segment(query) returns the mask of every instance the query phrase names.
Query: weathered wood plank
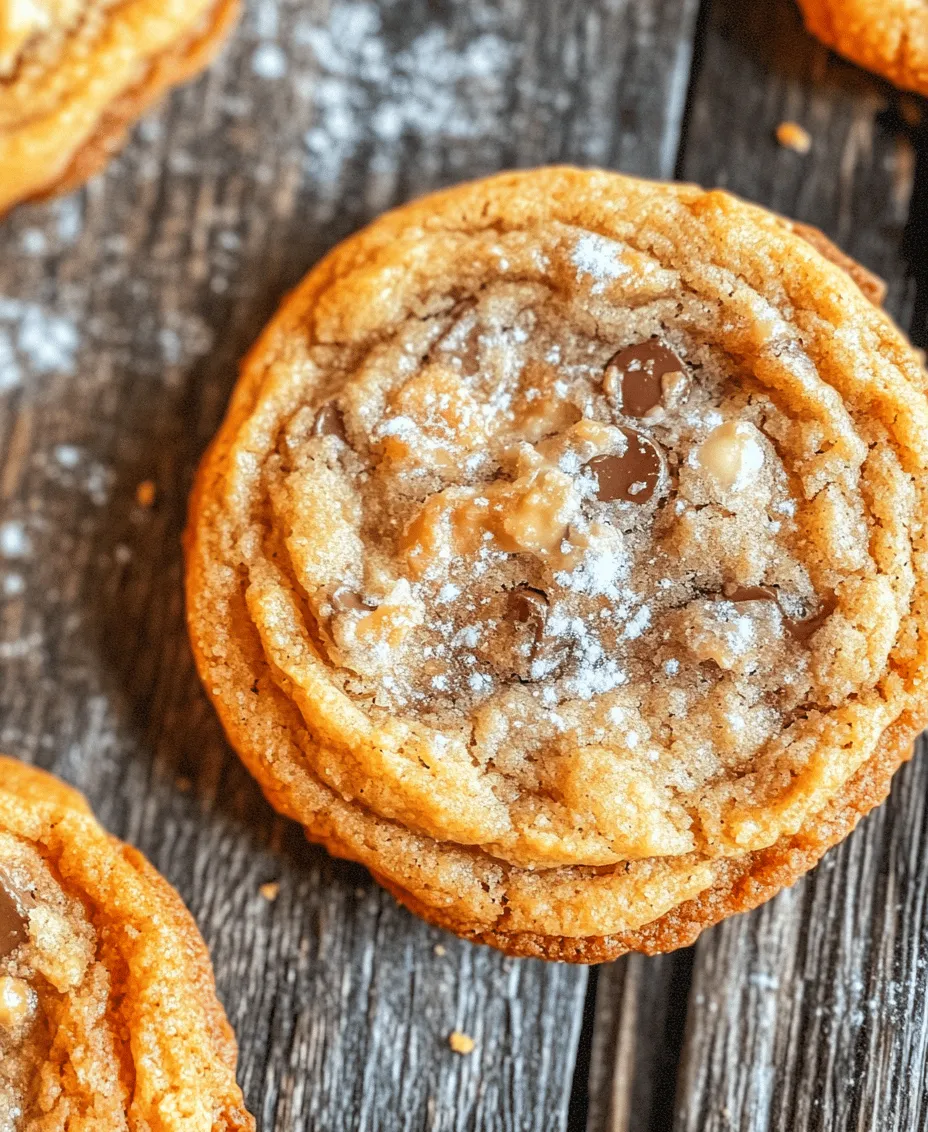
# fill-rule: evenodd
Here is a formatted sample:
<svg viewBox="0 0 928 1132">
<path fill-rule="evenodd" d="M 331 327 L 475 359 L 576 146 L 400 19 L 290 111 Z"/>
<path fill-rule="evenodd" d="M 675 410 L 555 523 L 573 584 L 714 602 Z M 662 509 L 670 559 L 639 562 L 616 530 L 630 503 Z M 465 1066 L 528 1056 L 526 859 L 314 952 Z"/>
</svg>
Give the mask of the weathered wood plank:
<svg viewBox="0 0 928 1132">
<path fill-rule="evenodd" d="M 59 772 L 86 791 L 107 826 L 141 846 L 184 894 L 212 947 L 223 998 L 241 1039 L 242 1083 L 263 1130 L 555 1130 L 564 1126 L 586 982 L 585 971 L 514 961 L 440 936 L 400 910 L 358 868 L 332 861 L 273 815 L 225 745 L 195 679 L 182 623 L 179 540 L 193 468 L 220 418 L 240 358 L 289 286 L 337 239 L 395 200 L 464 177 L 550 160 L 599 161 L 658 176 L 672 171 L 696 0 L 380 0 L 252 0 L 232 47 L 213 71 L 148 118 L 123 156 L 82 194 L 14 213 L 0 234 L 0 747 Z M 447 1049 L 447 1034 L 457 1026 L 477 1038 L 476 1053 L 463 1059 Z M 139 506 L 135 487 L 147 479 L 157 486 L 154 507 Z M 258 893 L 267 880 L 281 884 L 273 903 Z"/>
<path fill-rule="evenodd" d="M 928 775 L 924 756 L 900 774 L 890 801 L 823 863 L 813 876 L 753 915 L 723 925 L 697 947 L 686 1052 L 679 1085 L 677 1127 L 681 1129 L 842 1129 L 875 1128 L 901 1131 L 925 1127 L 928 1044 L 928 1000 L 926 996 L 926 847 L 924 804 Z"/>
<path fill-rule="evenodd" d="M 754 914 L 734 919 L 703 936 L 696 948 L 686 1038 L 678 1082 L 676 1132 L 908 1129 L 926 1126 L 925 1074 L 928 1022 L 924 969 L 928 958 L 925 911 L 928 884 L 924 815 L 927 766 L 922 758 L 899 774 L 890 803 L 871 817 L 806 880 Z M 877 81 L 832 58 L 804 35 L 791 2 L 744 6 L 733 0 L 712 0 L 680 167 L 683 177 L 721 185 L 823 228 L 890 283 L 889 307 L 904 326 L 911 322 L 925 266 L 908 260 L 906 234 L 916 160 L 903 116 L 911 119 L 913 107 Z M 814 136 L 812 152 L 805 158 L 778 148 L 772 134 L 778 121 L 799 120 Z"/>
<path fill-rule="evenodd" d="M 633 954 L 600 969 L 597 988 L 597 1014 L 591 1063 L 587 1132 L 665 1132 L 672 1124 L 677 1061 L 681 1048 L 693 953 L 689 950 L 651 958 Z"/>
</svg>

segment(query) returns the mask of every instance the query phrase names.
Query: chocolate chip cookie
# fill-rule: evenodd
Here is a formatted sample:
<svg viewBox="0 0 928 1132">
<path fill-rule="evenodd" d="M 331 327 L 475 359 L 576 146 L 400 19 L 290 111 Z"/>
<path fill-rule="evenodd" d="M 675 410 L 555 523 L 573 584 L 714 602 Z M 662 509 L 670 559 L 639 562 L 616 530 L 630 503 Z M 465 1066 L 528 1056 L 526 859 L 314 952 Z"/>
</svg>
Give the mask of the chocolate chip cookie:
<svg viewBox="0 0 928 1132">
<path fill-rule="evenodd" d="M 0 756 L 0 1128 L 5 1132 L 154 1132 L 254 1132 L 235 1079 L 236 1043 L 217 999 L 206 948 L 179 897 L 139 853 L 109 837 L 94 820 L 81 796 L 51 777 Z"/>
<path fill-rule="evenodd" d="M 928 5 L 922 0 L 798 0 L 809 30 L 829 46 L 859 65 L 885 77 L 898 86 L 928 95 Z"/>
<path fill-rule="evenodd" d="M 94 174 L 122 143 L 126 130 L 165 89 L 194 75 L 205 66 L 233 24 L 240 0 L 39 0 L 0 2 L 0 214 L 21 200 L 73 188 Z"/>
<path fill-rule="evenodd" d="M 874 302 L 880 285 L 816 233 L 719 192 L 633 180 L 605 172 L 556 168 L 496 177 L 434 195 L 386 215 L 330 253 L 287 300 L 246 361 L 227 418 L 203 463 L 192 500 L 187 541 L 188 622 L 201 676 L 233 743 L 273 803 L 333 852 L 365 863 L 403 902 L 430 920 L 513 953 L 583 961 L 681 946 L 718 918 L 753 906 L 794 880 L 881 798 L 925 716 L 928 379 L 915 352 Z"/>
</svg>

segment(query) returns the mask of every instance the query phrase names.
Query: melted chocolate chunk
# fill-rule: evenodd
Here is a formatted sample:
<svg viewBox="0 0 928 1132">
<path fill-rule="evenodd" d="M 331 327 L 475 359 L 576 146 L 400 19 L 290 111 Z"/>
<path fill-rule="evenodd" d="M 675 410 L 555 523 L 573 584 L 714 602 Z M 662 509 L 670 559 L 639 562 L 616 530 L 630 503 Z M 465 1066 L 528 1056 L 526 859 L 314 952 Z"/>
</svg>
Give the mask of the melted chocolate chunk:
<svg viewBox="0 0 928 1132">
<path fill-rule="evenodd" d="M 789 618 L 781 609 L 784 627 L 797 642 L 804 643 L 821 627 L 837 606 L 833 597 L 823 599 L 819 613 L 802 619 Z M 726 583 L 723 589 L 724 598 L 736 604 L 753 601 L 773 601 L 779 605 L 779 596 L 774 588 L 766 586 L 744 587 L 731 583 Z"/>
<path fill-rule="evenodd" d="M 604 503 L 619 500 L 642 504 L 648 502 L 653 496 L 660 480 L 664 462 L 662 451 L 652 440 L 635 430 L 622 428 L 628 443 L 625 453 L 596 456 L 586 466 L 596 475 L 598 482 L 597 498 Z"/>
<path fill-rule="evenodd" d="M 764 586 L 745 587 L 736 585 L 728 582 L 723 588 L 724 598 L 736 604 L 757 601 L 767 601 L 778 602 L 778 594 L 772 587 Z"/>
<path fill-rule="evenodd" d="M 544 591 L 528 586 L 521 586 L 508 594 L 506 608 L 508 619 L 514 631 L 509 644 L 487 658 L 496 666 L 510 667 L 510 671 L 521 681 L 528 683 L 541 677 L 536 665 L 541 662 L 544 675 L 548 675 L 560 665 L 567 651 L 565 642 L 549 636 L 546 631 L 549 609 L 549 599 Z"/>
<path fill-rule="evenodd" d="M 27 904 L 31 903 L 32 899 L 19 891 L 5 872 L 0 868 L 0 960 L 7 957 L 28 940 L 28 921 Z"/>
<path fill-rule="evenodd" d="M 611 371 L 615 386 L 621 397 L 621 408 L 626 415 L 641 418 L 664 403 L 665 391 L 665 375 L 674 374 L 686 375 L 685 365 L 675 353 L 655 338 L 619 351 L 606 366 L 607 374 Z"/>
<path fill-rule="evenodd" d="M 810 639 L 822 626 L 835 610 L 837 604 L 833 597 L 823 599 L 819 612 L 812 616 L 801 620 L 786 618 L 785 623 L 787 630 L 796 641 L 803 643 Z"/>
<path fill-rule="evenodd" d="M 523 586 L 513 591 L 510 596 L 510 606 L 513 616 L 516 621 L 527 625 L 533 630 L 535 647 L 533 653 L 537 650 L 544 635 L 547 621 L 549 605 L 548 597 L 543 591 L 527 586 Z"/>
<path fill-rule="evenodd" d="M 347 438 L 344 427 L 344 419 L 341 411 L 334 402 L 330 401 L 322 406 L 317 413 L 312 428 L 312 435 L 319 437 L 332 435 L 347 443 Z"/>
</svg>

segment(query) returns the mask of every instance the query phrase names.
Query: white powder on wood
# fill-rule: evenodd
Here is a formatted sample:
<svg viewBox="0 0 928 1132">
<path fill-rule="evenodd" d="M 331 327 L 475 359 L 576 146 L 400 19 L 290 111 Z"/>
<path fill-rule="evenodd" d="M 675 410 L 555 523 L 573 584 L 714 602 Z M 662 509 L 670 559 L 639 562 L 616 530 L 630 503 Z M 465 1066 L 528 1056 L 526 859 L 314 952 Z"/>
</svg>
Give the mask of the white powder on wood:
<svg viewBox="0 0 928 1132">
<path fill-rule="evenodd" d="M 0 524 L 0 555 L 7 558 L 23 558 L 28 556 L 31 551 L 31 542 L 22 521 L 10 520 Z"/>
</svg>

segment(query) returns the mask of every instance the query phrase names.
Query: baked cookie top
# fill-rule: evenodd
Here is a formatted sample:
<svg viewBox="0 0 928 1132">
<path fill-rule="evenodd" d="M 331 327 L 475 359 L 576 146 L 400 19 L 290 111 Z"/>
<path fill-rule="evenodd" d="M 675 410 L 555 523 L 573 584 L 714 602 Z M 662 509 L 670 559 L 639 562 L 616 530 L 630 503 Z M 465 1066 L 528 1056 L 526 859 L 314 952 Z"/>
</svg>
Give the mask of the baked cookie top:
<svg viewBox="0 0 928 1132">
<path fill-rule="evenodd" d="M 71 1132 L 228 1132 L 255 1129 L 235 1081 L 235 1041 L 215 994 L 208 956 L 194 924 L 176 894 L 139 854 L 104 834 L 77 793 L 48 776 L 0 756 L 0 1128 L 5 1132 L 46 1132 L 66 1128 Z"/>
<path fill-rule="evenodd" d="M 190 514 L 189 621 L 201 671 L 233 740 L 275 803 L 335 848 L 367 863 L 393 886 L 466 925 L 575 938 L 635 930 L 712 887 L 724 863 L 794 836 L 842 790 L 924 689 L 926 378 L 912 349 L 854 281 L 783 220 L 722 193 L 563 168 L 496 177 L 426 198 L 382 218 L 327 257 L 288 300 L 247 361 L 226 422 L 204 464 Z"/>
<path fill-rule="evenodd" d="M 149 102 L 168 86 L 201 69 L 229 26 L 237 7 L 237 0 L 0 0 L 0 214 L 17 201 L 80 181 L 90 175 L 117 146 L 125 129 Z"/>
<path fill-rule="evenodd" d="M 928 94 L 928 4 L 923 0 L 798 0 L 809 30 L 828 45 L 858 64 L 883 76 L 900 87 Z"/>
</svg>

